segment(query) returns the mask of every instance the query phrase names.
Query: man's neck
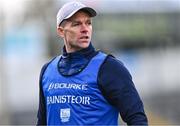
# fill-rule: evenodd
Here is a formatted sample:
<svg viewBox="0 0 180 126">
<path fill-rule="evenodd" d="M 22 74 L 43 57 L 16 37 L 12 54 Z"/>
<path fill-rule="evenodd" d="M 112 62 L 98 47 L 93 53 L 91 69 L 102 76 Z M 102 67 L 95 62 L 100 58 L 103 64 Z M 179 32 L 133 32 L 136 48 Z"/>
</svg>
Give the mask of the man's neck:
<svg viewBox="0 0 180 126">
<path fill-rule="evenodd" d="M 95 54 L 94 53 L 96 52 L 92 44 L 90 43 L 88 47 L 80 50 L 79 51 L 71 52 L 67 52 L 65 47 L 64 45 L 63 52 L 63 56 L 68 57 L 76 56 L 79 55 L 83 55 L 83 56 L 88 58 L 93 56 L 90 56 L 93 55 L 94 57 Z"/>
</svg>

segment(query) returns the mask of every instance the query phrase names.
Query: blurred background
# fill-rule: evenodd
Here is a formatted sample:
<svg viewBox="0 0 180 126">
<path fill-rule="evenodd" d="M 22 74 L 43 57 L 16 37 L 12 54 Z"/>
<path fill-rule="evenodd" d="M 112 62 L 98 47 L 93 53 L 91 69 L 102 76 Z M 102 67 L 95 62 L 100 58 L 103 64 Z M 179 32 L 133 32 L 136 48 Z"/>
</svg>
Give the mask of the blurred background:
<svg viewBox="0 0 180 126">
<path fill-rule="evenodd" d="M 180 39 L 180 0 L 82 0 L 80 1 L 91 6 L 97 10 L 98 14 L 93 21 L 93 43 L 97 49 L 100 49 L 115 56 L 124 63 L 132 75 L 136 87 L 144 103 L 145 109 L 149 120 L 149 124 L 154 125 L 176 125 L 180 124 Z M 39 90 L 38 79 L 42 65 L 48 61 L 53 57 L 60 54 L 63 46 L 63 41 L 56 35 L 56 15 L 60 7 L 66 2 L 71 0 L 0 0 L 0 125 L 4 124 L 11 125 L 21 125 L 25 124 L 32 125 L 36 123 L 37 118 L 36 118 L 38 106 L 38 94 Z"/>
</svg>

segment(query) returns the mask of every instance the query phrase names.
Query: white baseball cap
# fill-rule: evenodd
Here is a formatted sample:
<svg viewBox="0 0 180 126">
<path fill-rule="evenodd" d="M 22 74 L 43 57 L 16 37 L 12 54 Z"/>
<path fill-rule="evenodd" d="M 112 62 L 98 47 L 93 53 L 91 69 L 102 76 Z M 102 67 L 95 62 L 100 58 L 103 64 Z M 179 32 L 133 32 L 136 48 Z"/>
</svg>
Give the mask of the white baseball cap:
<svg viewBox="0 0 180 126">
<path fill-rule="evenodd" d="M 89 13 L 91 17 L 95 17 L 97 15 L 96 11 L 92 8 L 81 3 L 76 1 L 67 3 L 64 5 L 62 7 L 58 12 L 57 15 L 57 29 L 59 26 L 63 21 L 64 20 L 69 18 L 74 15 L 74 14 L 80 10 L 84 10 L 88 12 Z"/>
</svg>

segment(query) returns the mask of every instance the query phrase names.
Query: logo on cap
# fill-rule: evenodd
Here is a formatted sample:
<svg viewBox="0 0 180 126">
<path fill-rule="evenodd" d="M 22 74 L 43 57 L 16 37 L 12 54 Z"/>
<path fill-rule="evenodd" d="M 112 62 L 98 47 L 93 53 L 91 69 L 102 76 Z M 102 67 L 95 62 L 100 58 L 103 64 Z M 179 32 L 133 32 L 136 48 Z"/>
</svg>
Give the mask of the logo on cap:
<svg viewBox="0 0 180 126">
<path fill-rule="evenodd" d="M 83 6 L 79 3 L 77 2 L 73 4 L 74 7 L 78 7 Z"/>
</svg>

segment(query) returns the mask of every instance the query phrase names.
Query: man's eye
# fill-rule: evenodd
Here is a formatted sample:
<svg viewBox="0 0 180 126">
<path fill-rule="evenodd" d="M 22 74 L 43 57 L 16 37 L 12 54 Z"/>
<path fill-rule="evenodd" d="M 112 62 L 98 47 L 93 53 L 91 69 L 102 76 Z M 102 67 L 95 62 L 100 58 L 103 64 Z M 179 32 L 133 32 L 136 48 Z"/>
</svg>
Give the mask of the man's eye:
<svg viewBox="0 0 180 126">
<path fill-rule="evenodd" d="M 90 25 L 93 23 L 89 22 L 87 23 Z"/>
<path fill-rule="evenodd" d="M 87 25 L 91 25 L 92 23 L 91 22 L 87 22 Z"/>
<path fill-rule="evenodd" d="M 74 23 L 73 26 L 79 26 L 79 23 Z"/>
</svg>

